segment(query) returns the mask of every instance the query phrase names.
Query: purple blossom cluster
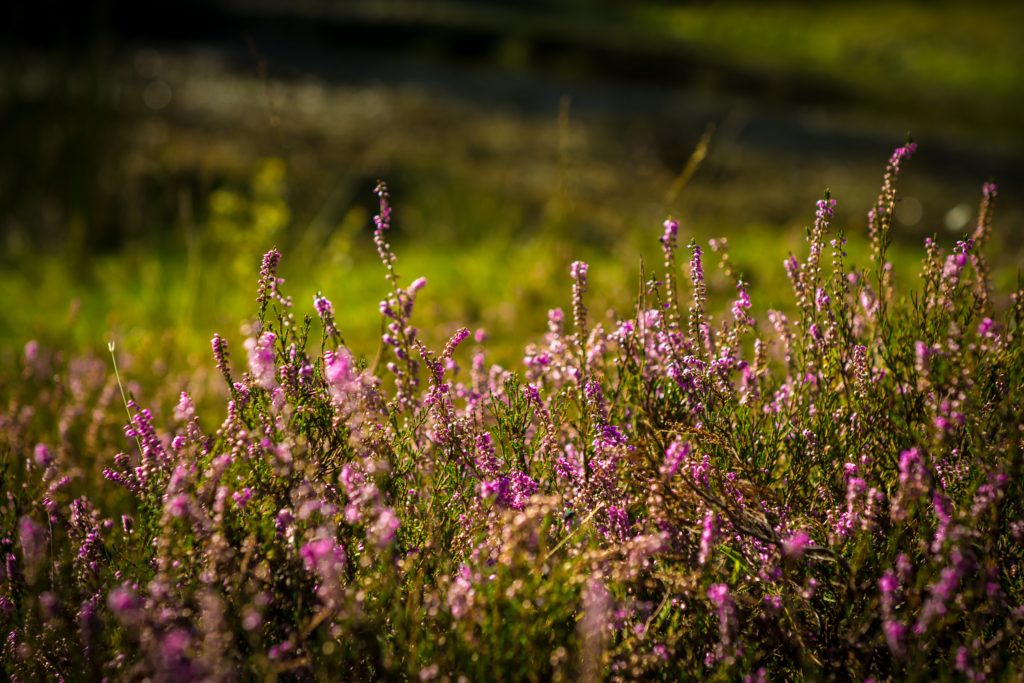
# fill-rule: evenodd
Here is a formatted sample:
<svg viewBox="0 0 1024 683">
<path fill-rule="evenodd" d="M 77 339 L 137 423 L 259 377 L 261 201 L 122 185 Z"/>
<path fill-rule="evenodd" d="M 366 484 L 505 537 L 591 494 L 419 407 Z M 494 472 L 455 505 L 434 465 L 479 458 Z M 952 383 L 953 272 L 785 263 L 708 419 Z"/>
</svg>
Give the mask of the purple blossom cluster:
<svg viewBox="0 0 1024 683">
<path fill-rule="evenodd" d="M 8 680 L 230 680 L 245 679 L 548 680 L 1011 680 L 1024 666 L 1024 527 L 1023 294 L 993 290 L 982 249 L 989 238 L 996 187 L 984 186 L 979 225 L 946 253 L 934 239 L 926 243 L 920 290 L 897 291 L 885 262 L 898 174 L 916 147 L 911 143 L 894 152 L 868 226 L 875 263 L 868 272 L 846 261 L 843 233 L 830 237 L 837 203 L 828 195 L 817 203 L 806 254 L 785 260 L 795 299 L 785 311 L 759 312 L 729 259 L 726 240 L 714 242 L 722 273 L 706 272 L 702 246 L 690 242 L 688 318 L 679 313 L 678 221 L 667 220 L 660 234 L 665 272 L 648 282 L 635 312 L 595 321 L 587 306 L 587 263 L 569 266 L 568 311 L 550 310 L 546 335 L 527 346 L 519 372 L 488 362 L 485 331 L 458 327 L 439 350 L 431 349 L 412 321 L 424 278 L 403 286 L 387 236 L 393 216 L 383 182 L 373 238 L 390 288 L 382 303 L 382 352 L 372 364 L 344 344 L 332 302 L 318 292 L 312 303 L 323 329 L 318 350 L 291 310 L 276 249 L 264 256 L 242 365 L 233 365 L 225 338 L 214 335 L 212 364 L 223 379 L 223 403 L 173 387 L 116 404 L 118 381 L 94 363 L 62 361 L 27 344 L 14 383 L 1 382 L 0 444 L 6 492 L 0 503 L 0 670 Z"/>
</svg>

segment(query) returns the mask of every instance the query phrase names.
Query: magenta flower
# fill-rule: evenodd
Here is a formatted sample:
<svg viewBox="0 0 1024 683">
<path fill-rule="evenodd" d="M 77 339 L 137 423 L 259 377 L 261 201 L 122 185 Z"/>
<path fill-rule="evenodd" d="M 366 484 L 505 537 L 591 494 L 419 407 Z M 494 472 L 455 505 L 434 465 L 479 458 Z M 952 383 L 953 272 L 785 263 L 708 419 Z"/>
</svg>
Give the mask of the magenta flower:
<svg viewBox="0 0 1024 683">
<path fill-rule="evenodd" d="M 45 527 L 37 523 L 28 516 L 22 516 L 18 523 L 18 537 L 22 552 L 22 556 L 26 565 L 32 567 L 43 559 L 47 551 L 48 535 Z"/>
<path fill-rule="evenodd" d="M 273 346 L 277 336 L 267 331 L 257 339 L 250 338 L 246 340 L 245 347 L 248 352 L 249 368 L 256 385 L 268 390 L 273 389 L 276 384 L 276 360 Z"/>
<path fill-rule="evenodd" d="M 34 448 L 34 461 L 41 467 L 48 467 L 54 460 L 52 453 L 46 445 L 42 443 L 38 443 Z"/>
<path fill-rule="evenodd" d="M 448 590 L 447 597 L 447 604 L 452 615 L 456 620 L 464 618 L 474 603 L 475 590 L 473 584 L 471 571 L 466 565 L 462 565 L 458 571 Z"/>
<path fill-rule="evenodd" d="M 799 559 L 805 553 L 807 549 L 813 545 L 813 541 L 807 533 L 802 531 L 797 531 L 784 540 L 782 544 L 782 551 L 784 556 L 794 559 Z"/>
<path fill-rule="evenodd" d="M 705 515 L 700 540 L 700 545 L 698 559 L 698 563 L 704 565 L 710 556 L 711 550 L 714 545 L 718 529 L 718 525 L 717 518 L 714 512 L 709 510 Z"/>
<path fill-rule="evenodd" d="M 189 498 L 184 494 L 178 494 L 169 499 L 166 504 L 166 510 L 172 517 L 179 518 L 183 518 L 188 514 L 189 508 Z"/>
<path fill-rule="evenodd" d="M 107 603 L 109 608 L 116 616 L 123 617 L 129 615 L 141 607 L 141 602 L 136 593 L 133 589 L 126 585 L 122 585 L 115 588 L 109 593 Z"/>
<path fill-rule="evenodd" d="M 334 596 L 336 585 L 343 573 L 346 561 L 346 554 L 343 547 L 331 538 L 321 537 L 308 542 L 300 548 L 299 555 L 306 569 L 319 577 L 322 582 L 321 586 L 324 590 L 320 591 L 321 596 L 329 599 Z"/>
<path fill-rule="evenodd" d="M 390 507 L 382 507 L 378 514 L 376 519 L 370 527 L 367 533 L 373 542 L 380 547 L 384 547 L 390 544 L 394 539 L 397 531 L 400 525 L 400 520 Z"/>
</svg>

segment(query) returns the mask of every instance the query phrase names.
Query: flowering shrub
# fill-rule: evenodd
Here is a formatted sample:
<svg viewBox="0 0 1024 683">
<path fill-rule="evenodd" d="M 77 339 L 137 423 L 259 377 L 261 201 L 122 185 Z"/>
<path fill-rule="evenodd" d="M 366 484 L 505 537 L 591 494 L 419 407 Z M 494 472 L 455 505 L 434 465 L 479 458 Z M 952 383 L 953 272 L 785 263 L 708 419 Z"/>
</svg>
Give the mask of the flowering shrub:
<svg viewBox="0 0 1024 683">
<path fill-rule="evenodd" d="M 421 279 L 403 286 L 387 236 L 392 216 L 383 184 L 374 238 L 391 291 L 382 303 L 382 351 L 370 362 L 351 355 L 330 301 L 318 293 L 308 316 L 298 317 L 277 273 L 280 253 L 269 251 L 261 266 L 255 322 L 239 359 L 220 335 L 212 339 L 214 361 L 230 396 L 221 425 L 203 424 L 187 391 L 164 423 L 119 388 L 121 380 L 96 359 L 63 359 L 32 344 L 5 381 L 0 446 L 5 498 L 0 505 L 0 668 L 9 679 L 217 680 L 250 679 L 561 680 L 638 679 L 1006 680 L 1024 670 L 1023 294 L 992 291 L 984 252 L 997 188 L 985 185 L 977 228 L 947 255 L 929 239 L 919 285 L 898 296 L 887 259 L 898 173 L 915 148 L 910 143 L 894 152 L 868 223 L 874 261 L 865 268 L 846 262 L 843 234 L 831 226 L 835 199 L 819 201 L 805 256 L 785 261 L 796 300 L 791 312 L 758 313 L 747 285 L 737 278 L 735 301 L 720 319 L 709 312 L 703 250 L 691 243 L 685 277 L 677 264 L 679 225 L 669 219 L 663 232 L 664 273 L 645 281 L 635 311 L 608 326 L 593 323 L 587 311 L 587 263 L 571 264 L 571 312 L 550 311 L 548 334 L 528 347 L 518 372 L 487 363 L 483 332 L 458 329 L 440 352 L 423 344 L 413 319 Z M 128 421 L 120 435 L 115 427 L 122 397 Z M 733 278 L 723 241 L 713 245 Z"/>
</svg>

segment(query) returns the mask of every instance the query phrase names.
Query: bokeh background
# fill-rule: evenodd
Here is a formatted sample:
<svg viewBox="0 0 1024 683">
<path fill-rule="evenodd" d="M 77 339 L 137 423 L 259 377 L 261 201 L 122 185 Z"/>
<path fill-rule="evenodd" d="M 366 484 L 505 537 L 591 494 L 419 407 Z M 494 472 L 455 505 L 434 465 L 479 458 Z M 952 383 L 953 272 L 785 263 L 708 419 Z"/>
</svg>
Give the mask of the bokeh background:
<svg viewBox="0 0 1024 683">
<path fill-rule="evenodd" d="M 343 334 L 359 354 L 374 355 L 379 334 L 377 303 L 386 288 L 371 240 L 375 179 L 390 182 L 395 210 L 393 240 L 403 278 L 428 277 L 417 315 L 429 339 L 440 339 L 461 323 L 488 329 L 498 358 L 513 363 L 523 342 L 545 330 L 544 309 L 569 301 L 568 263 L 579 257 L 591 261 L 593 316 L 628 308 L 638 289 L 640 262 L 657 263 L 659 226 L 668 214 L 680 219 L 682 240 L 727 236 L 735 265 L 753 285 L 755 307 L 784 306 L 788 297 L 781 262 L 789 250 L 799 251 L 817 199 L 830 187 L 854 256 L 864 252 L 866 218 L 890 151 L 911 133 L 921 148 L 906 170 L 897 217 L 896 265 L 912 264 L 928 234 L 949 245 L 972 226 L 983 181 L 995 179 L 1002 187 L 995 225 L 996 277 L 1014 279 L 1022 256 L 1024 157 L 1024 4 L 1011 2 L 812 3 L 501 0 L 411 2 L 406 0 L 195 0 L 148 3 L 5 3 L 0 24 L 0 346 L 11 355 L 30 338 L 71 351 L 105 351 L 108 340 L 159 369 L 208 366 L 208 341 L 215 330 L 237 340 L 252 311 L 260 255 L 274 245 L 283 251 L 282 274 L 303 313 L 318 289 L 334 301 Z M 712 290 L 725 297 L 729 285 L 719 277 Z"/>
</svg>

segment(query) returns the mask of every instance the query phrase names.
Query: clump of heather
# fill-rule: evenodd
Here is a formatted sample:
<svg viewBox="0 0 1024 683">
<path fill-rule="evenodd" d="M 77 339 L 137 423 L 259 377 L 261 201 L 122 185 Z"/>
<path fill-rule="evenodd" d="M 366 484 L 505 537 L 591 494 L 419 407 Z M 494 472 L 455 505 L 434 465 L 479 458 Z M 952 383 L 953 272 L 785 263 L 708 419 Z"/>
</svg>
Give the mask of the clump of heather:
<svg viewBox="0 0 1024 683">
<path fill-rule="evenodd" d="M 587 263 L 575 262 L 565 275 L 567 313 L 550 311 L 546 336 L 528 345 L 521 370 L 487 364 L 484 332 L 455 327 L 444 348 L 429 349 L 414 326 L 416 296 L 427 281 L 404 283 L 387 237 L 392 215 L 387 187 L 380 183 L 374 241 L 390 287 L 382 311 L 381 352 L 371 364 L 347 348 L 330 300 L 318 293 L 308 314 L 296 312 L 277 270 L 281 255 L 272 249 L 262 261 L 253 322 L 239 341 L 213 335 L 209 374 L 224 379 L 226 401 L 217 424 L 201 420 L 187 387 L 173 387 L 173 410 L 162 416 L 138 388 L 95 358 L 66 360 L 31 343 L 2 385 L 0 543 L 0 670 L 11 680 L 671 680 L 1009 680 L 1024 668 L 1024 342 L 1024 293 L 994 290 L 985 255 L 998 188 L 985 184 L 977 227 L 947 253 L 928 239 L 920 279 L 898 280 L 886 258 L 899 176 L 916 148 L 911 143 L 894 152 L 868 220 L 872 262 L 849 263 L 830 195 L 818 202 L 806 250 L 783 263 L 795 293 L 790 313 L 757 309 L 757 293 L 732 270 L 725 239 L 712 243 L 737 294 L 722 316 L 708 302 L 706 251 L 691 241 L 688 264 L 677 264 L 679 222 L 667 220 L 660 235 L 666 271 L 646 281 L 636 309 L 603 326 L 588 313 Z"/>
</svg>

